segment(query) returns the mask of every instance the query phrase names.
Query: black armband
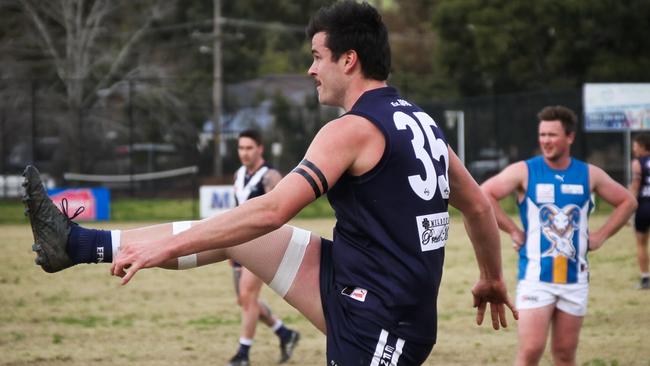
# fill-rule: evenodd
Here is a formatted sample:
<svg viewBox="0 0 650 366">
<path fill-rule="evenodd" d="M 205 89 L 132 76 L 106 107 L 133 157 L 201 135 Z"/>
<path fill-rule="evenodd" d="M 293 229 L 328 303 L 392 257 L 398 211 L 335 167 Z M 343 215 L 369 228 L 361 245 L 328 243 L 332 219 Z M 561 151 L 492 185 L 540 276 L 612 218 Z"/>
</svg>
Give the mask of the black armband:
<svg viewBox="0 0 650 366">
<path fill-rule="evenodd" d="M 301 175 L 309 183 L 313 190 L 316 198 L 320 197 L 321 196 L 321 192 L 316 182 L 310 174 L 300 167 L 296 167 L 291 171 L 293 172 Z"/>
<path fill-rule="evenodd" d="M 319 179 L 322 187 L 323 189 L 322 194 L 325 194 L 328 190 L 328 184 L 326 178 L 319 168 L 314 164 L 308 160 L 307 159 L 303 159 L 300 164 L 304 165 L 312 170 L 316 175 Z"/>
</svg>

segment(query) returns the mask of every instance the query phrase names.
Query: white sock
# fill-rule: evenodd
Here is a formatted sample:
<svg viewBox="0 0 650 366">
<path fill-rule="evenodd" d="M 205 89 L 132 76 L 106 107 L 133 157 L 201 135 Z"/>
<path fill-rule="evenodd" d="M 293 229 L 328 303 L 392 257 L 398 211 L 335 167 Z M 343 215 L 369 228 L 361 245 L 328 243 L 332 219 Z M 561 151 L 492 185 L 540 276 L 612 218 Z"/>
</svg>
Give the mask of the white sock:
<svg viewBox="0 0 650 366">
<path fill-rule="evenodd" d="M 243 337 L 240 337 L 239 339 L 239 343 L 246 346 L 252 346 L 252 345 L 254 341 L 255 340 Z"/>
<path fill-rule="evenodd" d="M 279 328 L 283 326 L 283 324 L 282 320 L 279 319 L 273 324 L 272 329 L 274 332 L 278 330 Z"/>
</svg>

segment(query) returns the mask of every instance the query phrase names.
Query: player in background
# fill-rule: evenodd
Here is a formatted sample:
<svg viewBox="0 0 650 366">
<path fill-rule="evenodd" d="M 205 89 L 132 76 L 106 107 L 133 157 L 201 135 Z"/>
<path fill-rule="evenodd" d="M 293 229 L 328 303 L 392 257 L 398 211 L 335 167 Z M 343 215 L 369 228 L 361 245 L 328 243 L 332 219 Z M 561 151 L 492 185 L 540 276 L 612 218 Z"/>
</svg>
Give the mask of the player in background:
<svg viewBox="0 0 650 366">
<path fill-rule="evenodd" d="M 648 230 L 650 227 L 650 135 L 646 133 L 635 135 L 633 142 L 632 150 L 634 158 L 632 162 L 632 178 L 629 189 L 638 201 L 638 206 L 634 218 L 634 224 L 637 252 L 637 257 L 640 273 L 639 289 L 650 289 L 650 280 L 648 250 Z"/>
<path fill-rule="evenodd" d="M 541 155 L 512 164 L 483 184 L 482 189 L 491 201 L 496 214 L 499 227 L 511 236 L 514 248 L 519 254 L 519 270 L 516 305 L 520 313 L 518 324 L 519 346 L 515 365 L 537 365 L 543 353 L 549 330 L 551 331 L 551 350 L 554 365 L 575 365 L 580 329 L 587 309 L 589 272 L 587 252 L 596 250 L 624 225 L 636 207 L 636 200 L 628 191 L 599 168 L 571 157 L 570 149 L 575 137 L 577 118 L 574 112 L 564 106 L 547 106 L 538 113 L 538 139 Z M 594 192 L 615 208 L 602 227 L 592 232 L 588 232 L 588 218 L 592 204 L 590 193 Z M 515 192 L 523 226 L 523 230 L 500 208 L 498 201 Z"/>
<path fill-rule="evenodd" d="M 478 324 L 482 323 L 488 303 L 494 329 L 507 325 L 506 307 L 518 316 L 507 295 L 501 267 L 500 238 L 491 205 L 448 144 L 435 120 L 386 84 L 391 63 L 388 33 L 379 13 L 370 4 L 347 0 L 319 9 L 307 28 L 313 59 L 309 74 L 314 78 L 320 103 L 340 107 L 347 113 L 320 129 L 299 165 L 269 192 L 247 201 L 230 211 L 189 225 L 173 223 L 115 232 L 84 228 L 70 222 L 45 195 L 37 171 L 29 166 L 26 171 L 26 200 L 35 240 L 36 262 L 49 272 L 58 271 L 78 263 L 112 261 L 111 272 L 127 284 L 139 270 L 158 266 L 181 270 L 232 258 L 257 275 L 327 336 L 327 362 L 328 366 L 389 364 L 399 366 L 422 365 L 437 340 L 437 300 L 449 227 L 448 203 L 461 210 L 478 264 L 479 277 L 472 289 Z M 285 225 L 296 213 L 326 192 L 337 218 L 333 242 L 296 227 Z"/>
<path fill-rule="evenodd" d="M 253 343 L 258 320 L 270 327 L 279 338 L 281 355 L 278 363 L 284 363 L 289 360 L 301 336 L 298 332 L 287 328 L 280 319 L 273 315 L 269 306 L 259 299 L 262 284 L 262 280 L 237 262 L 231 261 L 238 304 L 241 308 L 241 325 L 238 351 L 229 362 L 227 366 L 246 366 L 250 364 L 249 357 L 249 350 Z M 241 132 L 238 137 L 238 156 L 242 165 L 235 174 L 234 185 L 235 199 L 238 206 L 250 199 L 260 196 L 270 191 L 282 178 L 281 174 L 266 162 L 263 156 L 264 150 L 261 134 L 257 130 L 249 129 Z"/>
</svg>

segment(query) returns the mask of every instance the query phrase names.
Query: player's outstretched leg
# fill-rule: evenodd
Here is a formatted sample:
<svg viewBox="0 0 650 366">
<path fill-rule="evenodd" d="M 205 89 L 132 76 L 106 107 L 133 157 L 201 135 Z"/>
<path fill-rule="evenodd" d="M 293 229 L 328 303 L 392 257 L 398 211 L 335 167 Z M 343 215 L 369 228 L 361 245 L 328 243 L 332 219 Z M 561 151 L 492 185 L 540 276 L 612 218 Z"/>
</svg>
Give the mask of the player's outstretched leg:
<svg viewBox="0 0 650 366">
<path fill-rule="evenodd" d="M 23 184 L 25 191 L 23 201 L 26 207 L 26 214 L 29 218 L 34 238 L 32 249 L 36 254 L 35 262 L 47 272 L 51 273 L 60 271 L 80 263 L 88 263 L 111 262 L 113 252 L 110 231 L 87 229 L 81 227 L 72 221 L 77 215 L 84 211 L 82 207 L 70 217 L 67 211 L 67 199 L 62 199 L 60 212 L 48 196 L 41 180 L 39 171 L 34 166 L 27 166 L 23 174 L 24 178 Z"/>
<path fill-rule="evenodd" d="M 51 273 L 59 271 L 74 265 L 74 263 L 66 252 L 66 248 L 68 236 L 74 223 L 57 208 L 47 195 L 38 171 L 34 166 L 27 166 L 23 173 L 25 193 L 22 199 L 26 208 L 25 212 L 30 221 L 34 239 L 32 250 L 37 254 L 35 262 L 47 272 Z"/>
</svg>

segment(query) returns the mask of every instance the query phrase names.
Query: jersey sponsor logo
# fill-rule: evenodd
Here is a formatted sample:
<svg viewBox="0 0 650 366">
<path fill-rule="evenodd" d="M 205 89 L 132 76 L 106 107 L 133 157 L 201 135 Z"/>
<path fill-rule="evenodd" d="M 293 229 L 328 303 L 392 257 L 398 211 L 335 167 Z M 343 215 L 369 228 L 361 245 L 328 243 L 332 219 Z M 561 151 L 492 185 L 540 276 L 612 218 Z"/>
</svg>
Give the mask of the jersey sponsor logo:
<svg viewBox="0 0 650 366">
<path fill-rule="evenodd" d="M 573 241 L 574 234 L 579 227 L 580 215 L 580 208 L 574 204 L 569 204 L 561 208 L 553 204 L 546 204 L 541 207 L 539 212 L 542 231 L 543 235 L 550 241 L 551 247 L 542 254 L 542 257 L 553 257 L 562 256 L 575 261 L 576 251 Z"/>
<path fill-rule="evenodd" d="M 448 212 L 439 213 L 419 216 L 416 217 L 420 241 L 421 250 L 424 252 L 438 249 L 444 246 L 448 238 L 449 224 L 449 216 Z"/>
<path fill-rule="evenodd" d="M 536 201 L 539 203 L 551 203 L 555 202 L 554 189 L 554 184 L 544 184 L 540 183 L 535 185 Z"/>
<path fill-rule="evenodd" d="M 413 105 L 408 102 L 402 99 L 399 99 L 391 103 L 391 106 L 395 107 L 406 106 L 410 107 Z"/>
<path fill-rule="evenodd" d="M 564 194 L 576 195 L 580 195 L 584 194 L 584 186 L 579 184 L 562 184 L 561 187 L 561 192 Z"/>
<path fill-rule="evenodd" d="M 564 175 L 557 174 L 556 173 L 554 177 L 558 180 L 562 182 L 564 182 Z"/>
<path fill-rule="evenodd" d="M 353 299 L 364 303 L 368 292 L 367 290 L 359 287 L 349 287 L 349 286 L 344 288 L 341 292 L 341 294 L 349 297 Z"/>
</svg>

